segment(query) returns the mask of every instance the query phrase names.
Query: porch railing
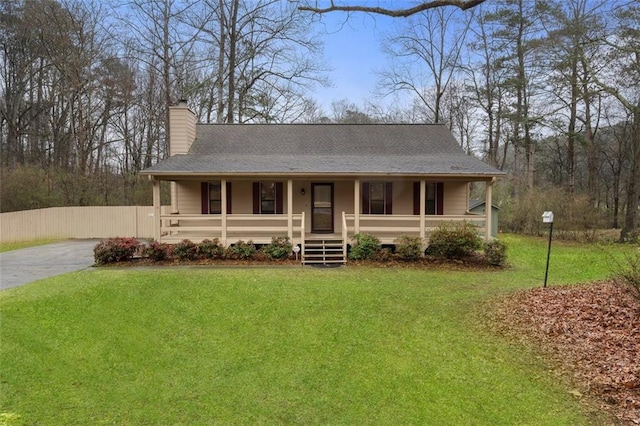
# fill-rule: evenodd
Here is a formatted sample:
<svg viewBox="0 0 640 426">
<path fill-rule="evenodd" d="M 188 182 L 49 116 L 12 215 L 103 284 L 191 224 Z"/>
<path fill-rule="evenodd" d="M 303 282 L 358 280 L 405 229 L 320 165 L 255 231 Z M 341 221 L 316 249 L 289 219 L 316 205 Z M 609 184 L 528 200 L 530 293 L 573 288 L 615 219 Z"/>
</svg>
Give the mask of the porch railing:
<svg viewBox="0 0 640 426">
<path fill-rule="evenodd" d="M 381 239 L 382 243 L 391 243 L 400 235 L 404 234 L 426 238 L 444 222 L 460 223 L 465 222 L 478 226 L 478 232 L 481 236 L 485 236 L 486 224 L 486 216 L 477 214 L 453 215 L 429 215 L 425 216 L 424 226 L 421 231 L 421 220 L 419 215 L 359 215 L 358 220 L 358 227 L 356 230 L 356 219 L 354 214 L 347 214 L 343 212 L 343 240 L 351 239 L 356 233 L 365 233 L 374 235 Z"/>
<path fill-rule="evenodd" d="M 294 245 L 300 242 L 296 238 L 304 232 L 304 214 L 292 214 L 292 223 L 289 223 L 289 215 L 264 215 L 242 214 L 219 215 L 211 214 L 207 215 L 197 214 L 161 214 L 161 241 L 166 242 L 176 242 L 186 238 L 195 241 L 218 238 L 224 245 L 233 243 L 241 239 L 245 241 L 251 240 L 257 243 L 269 243 L 272 237 L 289 236 Z"/>
<path fill-rule="evenodd" d="M 198 241 L 217 238 L 225 245 L 231 244 L 239 240 L 252 241 L 259 244 L 269 243 L 272 237 L 288 236 L 293 244 L 300 244 L 303 253 L 306 234 L 304 212 L 291 215 L 291 221 L 288 215 L 260 215 L 246 214 L 214 215 L 188 214 L 161 214 L 161 242 L 178 242 L 183 239 Z M 358 215 L 358 228 L 356 228 L 356 215 L 342 212 L 341 223 L 341 235 L 343 242 L 343 250 L 346 251 L 347 245 L 356 233 L 367 233 L 377 236 L 384 243 L 389 244 L 402 234 L 424 237 L 428 239 L 429 234 L 444 222 L 467 222 L 478 226 L 479 235 L 485 235 L 486 223 L 486 216 L 475 214 L 435 216 L 431 215 L 425 216 L 423 227 L 420 216 L 414 215 Z"/>
</svg>

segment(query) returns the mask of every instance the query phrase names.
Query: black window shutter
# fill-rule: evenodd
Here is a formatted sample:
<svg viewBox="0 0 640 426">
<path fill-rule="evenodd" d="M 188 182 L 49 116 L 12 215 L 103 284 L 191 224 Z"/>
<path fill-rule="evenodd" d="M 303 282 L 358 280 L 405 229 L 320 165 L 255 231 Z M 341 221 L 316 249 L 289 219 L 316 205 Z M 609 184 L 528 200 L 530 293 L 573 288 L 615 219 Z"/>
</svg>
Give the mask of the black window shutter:
<svg viewBox="0 0 640 426">
<path fill-rule="evenodd" d="M 201 214 L 209 214 L 209 202 L 210 204 L 209 195 L 209 186 L 208 182 L 201 182 Z"/>
<path fill-rule="evenodd" d="M 438 182 L 436 185 L 437 212 L 435 213 L 438 215 L 443 215 L 443 204 L 444 186 L 443 182 Z"/>
<path fill-rule="evenodd" d="M 390 215 L 392 214 L 392 202 L 393 196 L 392 189 L 393 185 L 392 182 L 386 182 L 385 185 L 385 214 Z"/>
<path fill-rule="evenodd" d="M 232 212 L 232 208 L 231 201 L 232 203 L 231 188 L 231 182 L 227 181 L 226 184 L 226 194 L 227 210 L 227 214 L 231 214 Z"/>
<path fill-rule="evenodd" d="M 362 214 L 369 214 L 370 208 L 369 204 L 370 194 L 370 187 L 369 182 L 363 182 L 362 185 Z"/>
<path fill-rule="evenodd" d="M 254 182 L 253 185 L 253 214 L 260 214 L 260 183 L 258 182 Z"/>
<path fill-rule="evenodd" d="M 278 214 L 282 214 L 283 212 L 283 183 L 281 182 L 276 182 L 276 189 L 275 198 L 276 196 L 275 205 L 275 213 Z"/>
<path fill-rule="evenodd" d="M 413 182 L 413 214 L 416 215 L 420 215 L 420 182 Z"/>
</svg>

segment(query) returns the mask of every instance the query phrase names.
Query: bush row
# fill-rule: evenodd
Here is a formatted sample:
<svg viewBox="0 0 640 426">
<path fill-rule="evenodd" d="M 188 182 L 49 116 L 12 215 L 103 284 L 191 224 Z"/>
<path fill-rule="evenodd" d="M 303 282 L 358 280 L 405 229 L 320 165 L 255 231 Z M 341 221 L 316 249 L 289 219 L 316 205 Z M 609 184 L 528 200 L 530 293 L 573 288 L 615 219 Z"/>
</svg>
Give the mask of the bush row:
<svg viewBox="0 0 640 426">
<path fill-rule="evenodd" d="M 504 266 L 506 262 L 506 245 L 497 240 L 484 243 L 477 231 L 477 227 L 471 224 L 464 223 L 460 225 L 446 224 L 442 225 L 431 234 L 425 254 L 436 258 L 455 259 L 464 259 L 475 255 L 479 250 L 483 249 L 485 262 L 493 266 Z M 377 237 L 367 234 L 356 234 L 353 239 L 353 244 L 349 253 L 349 258 L 355 260 L 371 260 L 386 261 L 394 257 L 404 261 L 414 261 L 421 257 L 423 248 L 422 240 L 418 237 L 403 235 L 394 241 L 395 245 L 395 252 L 383 247 L 380 241 Z"/>
<path fill-rule="evenodd" d="M 239 241 L 227 248 L 222 245 L 217 238 L 196 243 L 186 239 L 176 244 L 170 244 L 153 241 L 147 244 L 141 243 L 133 238 L 110 238 L 97 244 L 94 248 L 94 260 L 97 265 L 119 262 L 128 261 L 137 256 L 155 261 L 176 260 L 185 261 L 225 259 L 242 260 L 259 259 L 284 260 L 291 256 L 293 246 L 288 237 L 273 237 L 271 243 L 263 246 L 259 251 L 252 241 Z"/>
<path fill-rule="evenodd" d="M 226 248 L 216 239 L 195 243 L 189 240 L 184 240 L 174 245 L 157 242 L 143 244 L 132 238 L 113 238 L 100 242 L 94 249 L 95 264 L 100 265 L 131 260 L 135 255 L 155 261 L 175 260 L 184 261 L 227 259 L 238 260 L 280 260 L 292 257 L 293 246 L 288 237 L 273 237 L 271 243 L 258 248 L 251 242 L 239 241 Z M 484 244 L 474 225 L 464 223 L 460 225 L 444 224 L 431 234 L 428 245 L 424 254 L 437 258 L 452 259 L 463 259 L 476 255 L 480 249 L 484 249 L 484 259 L 489 265 L 502 266 L 506 263 L 506 246 L 498 239 Z M 384 248 L 377 237 L 362 233 L 354 236 L 349 252 L 349 258 L 353 260 L 363 260 L 388 261 L 394 259 L 405 261 L 415 261 L 423 255 L 423 243 L 419 237 L 404 235 L 395 240 L 395 250 Z"/>
</svg>

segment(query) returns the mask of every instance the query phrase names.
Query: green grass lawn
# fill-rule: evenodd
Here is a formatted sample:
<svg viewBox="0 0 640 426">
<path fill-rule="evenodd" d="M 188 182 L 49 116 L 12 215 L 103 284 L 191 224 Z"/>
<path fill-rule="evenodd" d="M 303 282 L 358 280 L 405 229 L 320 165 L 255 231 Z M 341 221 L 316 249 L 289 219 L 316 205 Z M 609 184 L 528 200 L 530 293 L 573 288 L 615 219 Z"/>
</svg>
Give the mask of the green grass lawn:
<svg viewBox="0 0 640 426">
<path fill-rule="evenodd" d="M 324 270 L 311 268 L 127 270 L 101 268 L 66 275 L 0 292 L 0 413 L 6 424 L 185 424 L 402 424 L 475 425 L 517 424 L 538 425 L 587 424 L 597 421 L 575 399 L 541 359 L 480 330 L 478 310 L 489 297 L 542 284 L 546 254 L 545 240 L 506 236 L 512 267 L 503 271 L 467 272 L 446 270 L 353 268 Z M 606 278 L 612 258 L 600 247 L 558 243 L 553 248 L 549 282 L 553 285 Z M 630 247 L 613 247 L 605 249 L 618 255 Z"/>
</svg>

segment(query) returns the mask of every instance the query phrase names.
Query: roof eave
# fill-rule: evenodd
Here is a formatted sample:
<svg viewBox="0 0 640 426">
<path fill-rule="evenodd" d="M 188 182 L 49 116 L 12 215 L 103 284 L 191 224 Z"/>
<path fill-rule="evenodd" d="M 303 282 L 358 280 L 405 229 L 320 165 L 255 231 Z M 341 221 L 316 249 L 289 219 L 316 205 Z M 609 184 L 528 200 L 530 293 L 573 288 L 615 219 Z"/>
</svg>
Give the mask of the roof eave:
<svg viewBox="0 0 640 426">
<path fill-rule="evenodd" d="M 453 178 L 469 178 L 474 179 L 489 180 L 505 176 L 506 172 L 494 173 L 403 173 L 381 172 L 280 172 L 201 172 L 191 171 L 187 172 L 175 171 L 142 171 L 138 173 L 143 176 L 147 176 L 151 178 L 156 177 L 160 178 L 165 177 L 178 178 L 182 177 L 186 178 L 205 177 L 236 177 L 241 178 L 261 176 L 286 177 L 301 177 L 320 176 L 343 177 L 377 176 L 396 177 L 404 178 L 411 177 L 418 177 L 422 176 L 432 178 L 450 179 Z"/>
</svg>

